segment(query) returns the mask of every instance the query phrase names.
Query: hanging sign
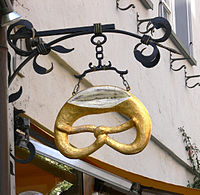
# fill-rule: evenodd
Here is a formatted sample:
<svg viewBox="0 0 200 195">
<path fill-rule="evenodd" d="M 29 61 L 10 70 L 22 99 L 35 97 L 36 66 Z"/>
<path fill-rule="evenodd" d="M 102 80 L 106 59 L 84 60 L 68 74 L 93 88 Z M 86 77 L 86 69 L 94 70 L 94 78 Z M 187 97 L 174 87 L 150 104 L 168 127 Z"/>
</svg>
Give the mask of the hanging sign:
<svg viewBox="0 0 200 195">
<path fill-rule="evenodd" d="M 147 145 L 150 138 L 151 130 L 151 121 L 148 112 L 143 104 L 134 96 L 129 92 L 117 87 L 113 86 L 98 86 L 89 88 L 78 93 L 69 99 L 64 105 L 60 111 L 57 117 L 55 124 L 55 139 L 56 145 L 60 152 L 64 155 L 69 158 L 83 158 L 91 154 L 97 150 L 105 144 L 120 152 L 124 154 L 135 154 L 141 152 L 145 147 Z M 117 112 L 127 116 L 130 120 L 118 126 L 111 127 L 105 126 L 86 125 L 76 126 L 72 126 L 75 121 L 84 116 L 88 115 L 106 113 L 108 112 Z M 87 147 L 83 148 L 77 148 L 73 146 L 69 143 L 68 135 L 84 132 L 88 132 L 93 133 L 96 139 L 92 144 Z M 133 127 L 135 127 L 137 131 L 137 135 L 135 140 L 130 144 L 126 144 L 120 143 L 109 137 L 109 134 L 117 133 L 125 131 Z"/>
</svg>

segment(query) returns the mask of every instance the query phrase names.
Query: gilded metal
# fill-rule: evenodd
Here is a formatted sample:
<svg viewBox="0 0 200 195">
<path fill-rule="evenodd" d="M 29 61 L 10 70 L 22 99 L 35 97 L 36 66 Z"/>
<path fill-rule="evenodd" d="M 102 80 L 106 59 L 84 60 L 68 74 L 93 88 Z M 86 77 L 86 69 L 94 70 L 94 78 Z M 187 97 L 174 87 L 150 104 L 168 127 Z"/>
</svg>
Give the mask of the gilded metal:
<svg viewBox="0 0 200 195">
<path fill-rule="evenodd" d="M 151 121 L 148 112 L 143 104 L 134 96 L 131 93 L 117 87 L 111 86 L 96 86 L 98 87 L 93 87 L 80 92 L 76 95 L 69 99 L 64 105 L 60 111 L 57 117 L 55 124 L 55 142 L 57 147 L 62 154 L 70 158 L 83 158 L 89 155 L 97 150 L 105 144 L 120 152 L 124 154 L 135 154 L 141 152 L 145 147 L 147 145 L 150 138 L 151 130 Z M 78 119 L 86 115 L 106 113 L 108 112 L 117 112 L 125 115 L 130 118 L 130 120 L 118 126 L 111 127 L 105 126 L 86 125 L 76 126 L 72 127 L 73 123 Z M 77 148 L 73 146 L 69 143 L 68 136 L 71 134 L 82 133 L 87 132 L 93 133 L 96 138 L 95 142 L 89 146 L 84 148 Z M 130 144 L 123 144 L 116 141 L 109 137 L 108 134 L 123 132 L 133 127 L 136 127 L 137 133 L 136 139 Z"/>
<path fill-rule="evenodd" d="M 69 188 L 70 188 L 74 185 L 70 183 L 69 182 L 65 180 L 59 183 L 53 188 L 49 194 L 50 195 L 55 195 L 62 194 L 62 192 L 67 192 Z"/>
<path fill-rule="evenodd" d="M 62 179 L 68 180 L 69 182 L 74 183 L 76 179 L 76 174 L 75 176 L 74 170 L 66 165 L 52 159 L 42 155 L 36 152 L 36 153 L 32 162 L 31 163 L 50 173 Z M 16 146 L 15 149 L 15 153 L 19 158 L 24 159 L 28 157 L 30 152 L 25 148 Z"/>
</svg>

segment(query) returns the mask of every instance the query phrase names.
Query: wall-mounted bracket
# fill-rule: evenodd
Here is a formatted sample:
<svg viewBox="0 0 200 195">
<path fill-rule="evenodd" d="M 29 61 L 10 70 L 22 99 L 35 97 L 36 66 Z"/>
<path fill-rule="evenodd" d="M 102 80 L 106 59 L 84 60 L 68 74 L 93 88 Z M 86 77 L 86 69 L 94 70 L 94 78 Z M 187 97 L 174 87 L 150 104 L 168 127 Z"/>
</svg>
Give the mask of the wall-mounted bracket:
<svg viewBox="0 0 200 195">
<path fill-rule="evenodd" d="M 20 114 L 24 113 L 24 111 L 23 110 L 19 110 L 15 108 L 14 109 L 14 134 L 15 146 L 23 147 L 28 149 L 30 153 L 29 157 L 26 159 L 19 159 L 15 157 L 12 153 L 12 151 L 10 151 L 10 156 L 17 162 L 22 164 L 26 164 L 32 161 L 34 157 L 36 152 L 35 149 L 34 145 L 29 141 L 29 133 L 30 123 L 30 119 L 26 118 L 20 116 Z M 21 132 L 17 131 L 20 130 Z"/>
<path fill-rule="evenodd" d="M 60 29 L 43 31 L 38 31 L 33 27 L 32 23 L 27 20 L 21 20 L 18 22 L 9 26 L 7 33 L 8 44 L 13 48 L 16 54 L 26 57 L 23 62 L 12 72 L 9 64 L 8 86 L 10 86 L 16 76 L 23 67 L 33 58 L 33 67 L 36 73 L 41 74 L 47 74 L 53 70 L 53 65 L 48 69 L 38 64 L 37 60 L 40 55 L 48 55 L 51 50 L 63 54 L 72 52 L 74 48 L 69 49 L 57 44 L 60 42 L 72 38 L 84 35 L 88 35 L 93 34 L 91 38 L 92 44 L 96 45 L 96 53 L 98 61 L 97 67 L 89 63 L 90 67 L 89 72 L 108 69 L 109 70 L 114 70 L 117 72 L 115 68 L 110 66 L 112 64 L 104 65 L 102 61 L 103 57 L 103 50 L 101 44 L 105 43 L 107 39 L 106 34 L 107 33 L 123 34 L 127 36 L 135 38 L 140 40 L 140 43 L 136 45 L 133 53 L 137 60 L 144 66 L 149 68 L 154 66 L 158 64 L 160 57 L 158 47 L 165 49 L 173 53 L 179 53 L 175 49 L 167 47 L 160 43 L 168 39 L 171 33 L 171 27 L 169 22 L 165 18 L 157 17 L 150 19 L 144 20 L 140 20 L 138 16 L 139 25 L 146 21 L 150 22 L 152 27 L 158 29 L 162 28 L 165 33 L 161 38 L 153 38 L 147 35 L 143 35 L 143 36 L 133 33 L 122 30 L 115 29 L 115 24 L 108 24 L 102 25 L 98 23 L 91 26 L 80 27 Z M 144 49 L 139 49 L 139 45 L 145 46 L 145 47 L 149 45 L 153 47 L 153 51 L 152 54 L 147 56 L 143 54 Z M 9 96 L 10 102 L 16 101 L 20 97 L 22 93 L 22 88 L 20 88 L 19 91 Z M 22 39 L 26 41 L 26 48 L 24 49 L 18 47 L 17 41 L 19 41 Z M 60 36 L 47 43 L 43 41 L 42 37 L 46 37 L 55 36 L 56 35 Z M 94 40 L 99 37 L 104 40 L 99 43 Z M 129 88 L 126 81 L 125 82 L 122 74 L 120 74 L 124 82 L 127 88 Z M 151 27 L 149 26 L 146 28 L 151 31 Z M 18 31 L 14 31 L 17 26 Z"/>
<path fill-rule="evenodd" d="M 116 6 L 119 10 L 123 11 L 127 10 L 131 8 L 135 8 L 135 5 L 133 4 L 131 4 L 124 8 L 121 8 L 119 5 L 119 1 L 121 0 L 116 0 Z"/>
<path fill-rule="evenodd" d="M 154 31 L 154 27 L 151 26 L 150 28 L 151 22 L 150 23 L 151 19 L 139 19 L 139 14 L 138 12 L 136 16 L 137 18 L 137 32 L 142 33 L 140 34 L 145 34 L 149 32 L 151 32 L 152 35 Z M 146 30 L 147 31 L 140 31 L 140 25 L 146 22 L 147 23 Z"/>
<path fill-rule="evenodd" d="M 172 58 L 172 54 L 170 51 L 170 69 L 174 71 L 181 71 L 179 70 L 184 69 L 185 81 L 185 86 L 188 88 L 195 88 L 196 86 L 200 86 L 200 82 L 197 83 L 193 85 L 192 86 L 188 85 L 188 80 L 193 79 L 191 78 L 196 78 L 200 77 L 200 75 L 194 75 L 188 76 L 187 73 L 186 65 L 183 65 L 178 68 L 173 68 L 173 64 L 175 61 L 179 61 L 189 59 L 187 58 L 182 57 L 184 58 Z"/>
<path fill-rule="evenodd" d="M 196 86 L 200 86 L 200 82 L 198 82 L 195 84 L 191 86 L 188 85 L 188 80 L 193 79 L 191 78 L 196 78 L 200 77 L 200 75 L 194 75 L 188 76 L 186 70 L 185 71 L 185 86 L 189 88 L 195 88 Z"/>
<path fill-rule="evenodd" d="M 189 59 L 187 58 L 182 57 L 184 58 L 172 58 L 172 54 L 170 51 L 170 69 L 174 71 L 180 71 L 182 69 L 186 70 L 186 65 L 182 65 L 182 66 L 178 68 L 174 68 L 173 65 L 173 64 L 175 61 L 179 61 Z"/>
</svg>

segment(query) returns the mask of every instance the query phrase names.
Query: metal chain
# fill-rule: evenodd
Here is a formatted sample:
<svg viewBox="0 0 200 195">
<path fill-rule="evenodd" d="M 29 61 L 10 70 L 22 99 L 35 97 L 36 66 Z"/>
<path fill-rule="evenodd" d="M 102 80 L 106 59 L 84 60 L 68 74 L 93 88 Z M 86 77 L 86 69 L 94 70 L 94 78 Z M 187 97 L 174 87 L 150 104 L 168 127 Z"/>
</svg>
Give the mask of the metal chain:
<svg viewBox="0 0 200 195">
<path fill-rule="evenodd" d="M 80 81 L 81 83 L 82 78 L 79 78 L 79 80 L 77 84 L 75 86 L 72 93 L 73 96 L 77 94 L 79 90 L 80 86 Z"/>
<path fill-rule="evenodd" d="M 89 66 L 90 70 L 95 71 L 98 69 L 99 70 L 103 70 L 100 68 L 102 68 L 106 70 L 106 65 L 102 65 L 102 61 L 104 57 L 103 52 L 103 48 L 102 44 L 104 44 L 105 43 L 107 39 L 106 36 L 100 33 L 96 34 L 91 37 L 91 40 L 92 44 L 96 45 L 95 49 L 96 53 L 96 58 L 98 61 L 98 65 L 96 66 L 92 65 L 92 63 L 89 63 Z M 84 76 L 80 77 L 78 82 L 75 86 L 72 93 L 73 96 L 77 94 L 79 90 L 80 86 L 80 83 L 82 79 L 85 75 L 84 73 Z M 124 86 L 125 86 L 127 92 L 128 91 L 130 90 L 130 86 L 126 79 L 125 79 L 123 75 L 125 73 L 121 73 L 120 76 L 122 78 Z M 98 40 L 96 43 L 94 39 L 98 37 L 103 37 L 103 40 Z M 100 29 L 96 27 L 95 29 Z M 111 64 L 110 65 L 111 67 Z"/>
<path fill-rule="evenodd" d="M 103 48 L 101 44 L 100 40 L 98 40 L 97 45 L 95 49 L 96 49 L 96 57 L 98 61 L 98 66 L 102 66 L 102 60 L 104 57 L 103 52 Z"/>
<path fill-rule="evenodd" d="M 120 78 L 121 77 L 123 81 L 123 85 L 125 86 L 126 90 L 126 91 L 130 91 L 130 89 L 131 89 L 129 84 L 127 80 L 124 78 L 123 74 L 120 74 Z M 75 86 L 72 93 L 73 96 L 77 94 L 79 90 L 80 86 L 80 83 L 82 79 L 83 78 L 79 78 L 79 80 L 77 84 Z"/>
<path fill-rule="evenodd" d="M 124 78 L 123 74 L 120 74 L 121 79 L 122 78 L 124 86 L 126 87 L 126 91 L 130 91 L 130 89 L 131 89 L 129 84 L 127 80 Z"/>
</svg>

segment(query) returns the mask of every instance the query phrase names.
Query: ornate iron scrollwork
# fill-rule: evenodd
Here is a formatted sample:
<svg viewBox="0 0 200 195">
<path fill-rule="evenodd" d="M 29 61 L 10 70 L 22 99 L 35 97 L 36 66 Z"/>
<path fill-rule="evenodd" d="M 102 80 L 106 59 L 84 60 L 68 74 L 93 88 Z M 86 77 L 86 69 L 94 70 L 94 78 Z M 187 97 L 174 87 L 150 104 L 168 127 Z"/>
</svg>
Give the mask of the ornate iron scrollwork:
<svg viewBox="0 0 200 195">
<path fill-rule="evenodd" d="M 168 38 L 171 32 L 171 27 L 168 21 L 164 18 L 156 17 L 156 18 L 145 20 L 138 20 L 138 28 L 144 22 L 148 22 L 147 29 L 144 33 L 139 30 L 139 32 L 144 34 L 155 29 L 163 28 L 165 30 L 165 34 L 160 39 L 155 39 L 150 36 L 145 35 L 141 36 L 130 32 L 115 29 L 114 24 L 100 25 L 102 24 L 95 24 L 92 26 L 73 28 L 62 29 L 46 31 L 38 31 L 33 27 L 32 23 L 26 20 L 21 20 L 17 23 L 13 24 L 9 27 L 7 32 L 8 42 L 11 47 L 15 50 L 16 54 L 27 57 L 27 58 L 17 67 L 11 75 L 10 67 L 9 70 L 8 83 L 10 85 L 16 76 L 23 67 L 33 58 L 33 68 L 36 73 L 41 74 L 47 74 L 53 70 L 53 63 L 49 69 L 47 69 L 37 63 L 37 58 L 41 55 L 48 55 L 51 50 L 61 53 L 67 53 L 72 52 L 75 48 L 68 49 L 60 45 L 55 45 L 59 42 L 65 40 L 75 37 L 83 35 L 94 34 L 91 38 L 92 44 L 96 45 L 96 55 L 98 62 L 97 66 L 92 65 L 92 63 L 89 63 L 89 69 L 85 71 L 82 75 L 76 76 L 80 81 L 83 76 L 88 73 L 93 71 L 106 70 L 114 70 L 119 73 L 123 80 L 125 80 L 123 76 L 128 71 L 120 71 L 116 68 L 112 66 L 110 60 L 108 65 L 102 65 L 103 54 L 103 50 L 102 45 L 107 40 L 106 33 L 117 33 L 127 35 L 141 40 L 141 43 L 137 44 L 134 49 L 134 54 L 136 59 L 144 66 L 148 68 L 153 67 L 159 62 L 160 56 L 158 47 L 161 47 L 175 53 L 179 53 L 173 49 L 160 44 Z M 153 51 L 151 55 L 145 56 L 143 53 L 144 49 L 139 50 L 139 46 L 142 44 L 153 47 Z M 22 92 L 22 88 L 20 88 L 18 92 L 15 93 L 10 96 L 10 102 L 12 102 L 19 98 Z M 17 47 L 17 41 L 23 38 L 26 42 L 27 50 Z M 49 36 L 53 36 L 56 35 L 63 35 L 47 43 L 42 40 L 42 37 Z M 95 38 L 99 37 L 103 38 L 103 42 L 95 42 Z M 18 28 L 13 34 L 12 32 L 14 28 Z M 151 27 L 149 26 L 154 25 Z"/>
<path fill-rule="evenodd" d="M 161 28 L 163 29 L 165 33 L 164 34 L 161 38 L 155 39 L 151 38 L 153 41 L 158 42 L 162 42 L 166 41 L 169 37 L 171 33 L 171 26 L 169 22 L 165 18 L 161 17 L 157 17 L 149 19 L 139 19 L 139 14 L 137 14 L 137 21 L 138 23 L 137 28 L 138 32 L 140 32 L 142 34 L 146 34 L 150 32 L 152 36 L 156 28 L 157 30 Z M 140 30 L 140 25 L 144 23 L 147 23 L 146 28 L 145 32 Z"/>
<path fill-rule="evenodd" d="M 65 48 L 60 45 L 54 45 L 58 43 L 58 42 L 78 36 L 95 33 L 96 26 L 92 26 L 76 28 L 62 29 L 58 30 L 46 31 L 36 31 L 33 27 L 32 23 L 26 20 L 21 20 L 14 24 L 9 27 L 7 33 L 8 41 L 9 45 L 13 48 L 18 55 L 25 56 L 27 57 L 17 68 L 12 75 L 9 75 L 9 86 L 13 80 L 18 72 L 33 58 L 34 58 L 33 62 L 33 66 L 35 71 L 40 74 L 45 74 L 53 70 L 53 65 L 49 70 L 37 64 L 37 57 L 40 55 L 46 55 L 52 50 L 61 53 L 68 53 L 74 50 L 74 48 L 70 49 Z M 158 46 L 163 47 L 169 51 L 176 52 L 170 48 L 162 46 L 159 42 L 165 41 L 169 36 L 171 32 L 171 27 L 167 20 L 163 18 L 154 18 L 154 19 L 147 20 L 152 23 L 156 29 L 163 28 L 166 30 L 165 35 L 159 39 L 154 39 L 150 37 L 149 38 L 148 44 L 153 45 L 154 48 Z M 102 33 L 118 33 L 127 35 L 141 40 L 145 38 L 136 34 L 120 30 L 116 30 L 114 24 L 102 25 L 99 24 Z M 24 50 L 17 47 L 17 42 L 19 39 L 23 39 L 32 44 L 29 44 L 29 50 Z M 47 43 L 44 43 L 41 37 L 48 36 L 52 36 L 55 35 L 65 35 Z M 19 29 L 13 34 L 11 34 L 13 29 L 19 26 Z M 146 20 L 138 20 L 140 24 Z M 105 39 L 106 35 L 101 35 Z"/>
<path fill-rule="evenodd" d="M 43 41 L 40 37 L 36 37 L 36 31 L 33 27 L 32 23 L 26 20 L 20 20 L 20 21 L 14 24 L 9 27 L 7 32 L 8 40 L 9 45 L 13 48 L 18 55 L 24 56 L 28 56 L 17 68 L 11 76 L 10 74 L 8 79 L 9 83 L 9 86 L 13 80 L 18 72 L 23 68 L 25 64 L 33 58 L 33 67 L 35 71 L 39 74 L 46 74 L 52 71 L 53 69 L 53 63 L 51 67 L 51 68 L 47 70 L 47 69 L 41 66 L 37 63 L 37 57 L 40 55 L 45 55 L 49 54 L 50 51 L 53 50 L 60 53 L 68 53 L 74 50 L 75 49 L 67 49 L 62 46 L 58 45 L 53 47 L 43 42 Z M 32 44 L 28 51 L 17 47 L 17 41 L 22 38 L 23 38 L 24 35 L 29 37 L 29 42 L 30 40 Z M 11 33 L 14 28 L 18 27 L 19 26 L 20 26 L 18 30 L 15 32 L 14 37 Z M 27 43 L 27 38 L 26 41 Z"/>
<path fill-rule="evenodd" d="M 159 62 L 160 54 L 158 47 L 161 47 L 171 52 L 178 53 L 176 50 L 162 45 L 160 42 L 164 42 L 170 35 L 171 31 L 171 27 L 169 23 L 165 18 L 158 18 L 149 19 L 147 27 L 147 31 L 143 32 L 143 36 L 129 32 L 115 29 L 115 24 L 109 24 L 103 25 L 99 24 L 95 24 L 92 26 L 44 31 L 37 31 L 30 22 L 26 20 L 22 20 L 12 25 L 8 28 L 7 35 L 9 45 L 15 50 L 16 54 L 27 57 L 12 73 L 10 67 L 7 68 L 9 69 L 8 82 L 9 86 L 22 68 L 33 58 L 33 68 L 36 73 L 41 74 L 47 74 L 53 70 L 53 65 L 52 63 L 51 68 L 47 69 L 37 63 L 37 58 L 41 55 L 48 55 L 51 50 L 61 53 L 67 53 L 72 52 L 75 48 L 69 49 L 57 44 L 62 41 L 75 37 L 92 34 L 91 43 L 95 45 L 97 64 L 96 66 L 89 62 L 89 69 L 85 70 L 81 75 L 75 75 L 79 80 L 78 84 L 75 86 L 74 93 L 78 91 L 80 82 L 86 74 L 94 71 L 109 70 L 113 70 L 117 72 L 122 79 L 127 91 L 124 93 L 131 97 L 127 100 L 130 104 L 130 106 L 125 103 L 126 109 L 119 107 L 119 112 L 131 117 L 133 117 L 133 121 L 130 121 L 119 126 L 118 131 L 120 132 L 127 129 L 135 123 L 137 129 L 147 133 L 145 136 L 140 136 L 136 139 L 143 139 L 143 145 L 133 142 L 133 145 L 125 145 L 118 143 L 111 139 L 107 138 L 103 140 L 98 140 L 101 146 L 105 143 L 123 153 L 136 153 L 142 150 L 146 145 L 150 137 L 150 131 L 151 131 L 149 115 L 144 107 L 140 117 L 143 121 L 138 124 L 134 116 L 134 109 L 136 109 L 137 114 L 141 108 L 141 103 L 137 100 L 128 92 L 130 88 L 128 83 L 123 76 L 129 72 L 127 70 L 121 71 L 115 67 L 114 68 L 109 60 L 107 65 L 103 63 L 103 45 L 107 40 L 106 33 L 115 33 L 126 35 L 140 40 L 140 43 L 136 44 L 134 51 L 135 58 L 144 66 L 148 68 L 154 67 Z M 21 135 L 15 130 L 15 143 L 17 145 L 24 144 L 30 151 L 30 156 L 24 160 L 17 159 L 11 154 L 12 157 L 17 161 L 23 163 L 29 162 L 33 159 L 35 152 L 34 146 L 29 141 L 29 136 L 28 125 L 25 125 L 27 121 L 20 117 L 15 112 L 15 129 L 19 129 L 25 133 L 25 135 Z M 90 130 L 94 131 L 95 137 L 105 137 L 109 133 L 115 132 L 114 128 L 106 128 L 104 133 L 104 127 L 94 127 Z M 146 33 L 155 29 L 158 29 L 161 28 L 165 30 L 165 34 L 161 38 L 155 39 L 150 36 L 146 35 Z M 143 53 L 144 49 L 139 50 L 139 46 L 142 45 L 154 47 L 151 55 L 145 56 Z M 18 92 L 11 95 L 10 94 L 9 101 L 12 102 L 19 98 L 22 92 L 22 87 Z M 114 106 L 109 109 L 102 109 L 94 107 L 94 112 L 101 113 L 111 111 L 116 111 Z M 25 50 L 18 47 L 17 43 L 19 39 L 24 39 L 26 43 L 27 49 Z M 42 37 L 50 36 L 54 36 L 56 35 L 60 35 L 59 37 L 47 43 L 43 41 Z M 147 20 L 138 20 L 139 22 L 138 26 L 142 23 L 147 21 Z M 137 103 L 138 107 L 132 109 L 131 109 L 129 108 Z M 13 28 L 18 28 L 14 34 L 13 32 Z M 135 143 L 139 149 L 135 150 Z M 112 87 L 109 87 L 110 90 L 112 94 Z M 153 28 L 149 26 L 153 24 Z M 94 41 L 99 38 L 101 40 Z M 94 147 L 95 151 L 98 148 Z M 20 125 L 17 124 L 21 121 Z M 148 124 L 143 126 L 142 125 L 148 123 Z M 118 89 L 122 92 L 122 89 Z M 59 133 L 60 129 L 57 133 Z"/>
<path fill-rule="evenodd" d="M 141 40 L 141 43 L 137 44 L 134 49 L 134 54 L 136 59 L 140 62 L 141 62 L 142 65 L 147 68 L 151 68 L 155 66 L 159 62 L 160 58 L 160 53 L 158 49 L 155 44 L 156 43 L 151 43 L 150 41 L 151 37 L 146 35 L 144 35 Z M 147 48 L 145 48 L 140 51 L 138 49 L 139 46 L 143 44 L 142 43 L 147 45 L 151 45 L 153 47 L 153 51 L 151 55 L 147 56 L 143 55 L 142 52 Z"/>
</svg>

